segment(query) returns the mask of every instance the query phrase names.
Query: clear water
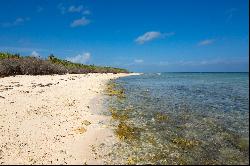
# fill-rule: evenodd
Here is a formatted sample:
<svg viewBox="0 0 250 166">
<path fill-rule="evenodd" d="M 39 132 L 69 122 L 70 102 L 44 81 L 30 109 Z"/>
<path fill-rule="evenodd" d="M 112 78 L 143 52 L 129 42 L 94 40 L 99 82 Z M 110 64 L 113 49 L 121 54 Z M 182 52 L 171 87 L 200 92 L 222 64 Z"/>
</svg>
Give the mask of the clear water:
<svg viewBox="0 0 250 166">
<path fill-rule="evenodd" d="M 141 164 L 249 164 L 249 80 L 249 73 L 153 73 L 121 78 L 116 81 L 118 86 L 125 89 L 126 98 L 121 100 L 114 97 L 109 99 L 109 106 L 118 109 L 117 113 L 121 115 L 125 114 L 129 117 L 125 120 L 126 124 L 136 129 L 136 139 L 123 139 L 113 147 L 112 153 L 108 155 L 114 163 Z M 119 122 L 114 120 L 112 125 L 117 126 Z"/>
</svg>

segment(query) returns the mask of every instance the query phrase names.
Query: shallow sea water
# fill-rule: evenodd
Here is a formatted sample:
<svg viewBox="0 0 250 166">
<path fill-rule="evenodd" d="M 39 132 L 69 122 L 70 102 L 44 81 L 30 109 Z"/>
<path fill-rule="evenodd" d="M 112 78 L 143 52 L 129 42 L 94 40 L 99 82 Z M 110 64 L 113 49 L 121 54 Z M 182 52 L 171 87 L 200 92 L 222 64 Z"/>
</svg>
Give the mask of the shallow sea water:
<svg viewBox="0 0 250 166">
<path fill-rule="evenodd" d="M 108 105 L 113 112 L 106 112 L 114 118 L 111 123 L 114 127 L 114 131 L 120 139 L 119 143 L 115 144 L 108 156 L 110 162 L 118 164 L 120 163 L 131 164 L 249 164 L 249 80 L 249 73 L 149 73 L 138 76 L 133 76 L 121 78 L 115 81 L 118 89 L 123 89 L 125 93 L 125 98 L 110 97 L 107 101 Z"/>
</svg>

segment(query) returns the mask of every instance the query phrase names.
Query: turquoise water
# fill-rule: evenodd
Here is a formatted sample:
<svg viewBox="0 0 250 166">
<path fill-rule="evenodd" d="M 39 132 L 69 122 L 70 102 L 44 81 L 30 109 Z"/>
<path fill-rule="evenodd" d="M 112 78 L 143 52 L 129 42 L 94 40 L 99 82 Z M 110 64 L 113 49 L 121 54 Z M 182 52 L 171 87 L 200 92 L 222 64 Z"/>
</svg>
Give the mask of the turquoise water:
<svg viewBox="0 0 250 166">
<path fill-rule="evenodd" d="M 127 118 L 122 122 L 131 127 L 134 135 L 133 139 L 123 139 L 113 147 L 113 153 L 108 155 L 113 159 L 114 163 L 143 164 L 249 164 L 249 120 L 249 73 L 151 73 L 138 76 L 133 76 L 121 78 L 115 81 L 119 88 L 123 88 L 125 92 L 126 98 L 120 99 L 113 97 L 108 100 L 109 106 L 116 109 L 119 115 L 126 115 Z M 117 126 L 120 122 L 114 120 L 112 125 Z"/>
</svg>

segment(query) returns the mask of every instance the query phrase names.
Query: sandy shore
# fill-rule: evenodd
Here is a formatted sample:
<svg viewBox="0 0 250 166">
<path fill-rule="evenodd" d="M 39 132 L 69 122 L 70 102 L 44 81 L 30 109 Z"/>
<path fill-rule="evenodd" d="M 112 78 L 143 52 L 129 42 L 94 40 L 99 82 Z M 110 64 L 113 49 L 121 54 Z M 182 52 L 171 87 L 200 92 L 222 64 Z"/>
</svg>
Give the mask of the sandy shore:
<svg viewBox="0 0 250 166">
<path fill-rule="evenodd" d="M 93 74 L 81 75 L 76 75 L 33 76 L 20 76 L 0 78 L 0 164 L 103 164 L 103 160 L 96 155 L 94 147 L 104 143 L 112 143 L 116 139 L 111 129 L 106 126 L 110 117 L 105 116 L 98 113 L 102 106 L 102 96 L 105 85 L 110 79 L 114 79 L 120 77 L 127 76 L 130 74 Z"/>
</svg>

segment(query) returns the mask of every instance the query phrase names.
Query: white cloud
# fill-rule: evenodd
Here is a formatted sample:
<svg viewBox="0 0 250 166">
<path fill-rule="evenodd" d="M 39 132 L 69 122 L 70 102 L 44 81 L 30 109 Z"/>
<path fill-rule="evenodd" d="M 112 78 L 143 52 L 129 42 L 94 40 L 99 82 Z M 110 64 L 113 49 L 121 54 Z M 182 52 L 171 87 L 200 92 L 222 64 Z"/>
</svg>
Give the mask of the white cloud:
<svg viewBox="0 0 250 166">
<path fill-rule="evenodd" d="M 82 11 L 83 10 L 83 6 L 82 5 L 78 6 L 75 6 L 73 5 L 69 7 L 68 12 L 77 12 L 78 13 Z"/>
<path fill-rule="evenodd" d="M 163 38 L 171 36 L 175 34 L 174 32 L 167 33 L 163 33 L 155 31 L 149 31 L 151 32 L 147 32 L 141 36 L 140 36 L 134 41 L 139 44 L 145 44 L 143 43 L 148 42 L 159 38 Z"/>
<path fill-rule="evenodd" d="M 143 63 L 145 61 L 142 59 L 136 59 L 135 58 L 134 63 Z"/>
<path fill-rule="evenodd" d="M 77 6 L 73 5 L 72 5 L 68 7 L 67 7 L 62 3 L 61 3 L 57 5 L 57 8 L 60 10 L 61 14 L 72 13 L 80 13 L 84 15 L 88 15 L 91 14 L 90 10 L 84 9 L 84 6 L 82 5 Z"/>
<path fill-rule="evenodd" d="M 202 46 L 209 45 L 215 42 L 215 39 L 209 39 L 201 41 L 198 43 L 198 46 Z"/>
<path fill-rule="evenodd" d="M 84 26 L 90 23 L 90 20 L 89 20 L 84 17 L 81 18 L 73 21 L 70 25 L 72 27 Z"/>
<path fill-rule="evenodd" d="M 84 64 L 90 60 L 91 56 L 92 55 L 88 52 L 82 54 L 78 54 L 78 55 L 74 57 L 69 57 L 65 59 L 74 63 L 79 63 Z"/>
<path fill-rule="evenodd" d="M 79 14 L 81 18 L 75 20 L 74 19 L 70 25 L 70 27 L 73 27 L 84 26 L 90 23 L 90 20 L 83 16 L 84 15 L 89 15 L 92 13 L 89 10 L 85 9 L 83 5 L 75 6 L 76 5 L 66 6 L 62 3 L 61 3 L 57 5 L 57 8 L 60 10 L 61 14 L 74 13 L 75 13 Z"/>
<path fill-rule="evenodd" d="M 139 44 L 144 44 L 145 42 L 153 40 L 160 37 L 161 35 L 161 33 L 160 32 L 156 32 L 152 31 L 153 32 L 147 32 L 143 35 L 138 37 L 135 41 Z"/>
<path fill-rule="evenodd" d="M 232 8 L 230 9 L 225 12 L 227 16 L 227 17 L 226 21 L 229 22 L 233 17 L 234 13 L 238 11 L 238 9 L 236 8 Z"/>
<path fill-rule="evenodd" d="M 35 51 L 32 51 L 31 56 L 35 57 L 39 57 L 39 53 Z"/>
<path fill-rule="evenodd" d="M 20 17 L 18 18 L 12 22 L 6 22 L 1 24 L 3 28 L 4 27 L 11 27 L 20 25 L 24 23 L 25 22 L 30 20 L 30 18 L 26 17 L 27 18 L 22 18 Z"/>
</svg>

